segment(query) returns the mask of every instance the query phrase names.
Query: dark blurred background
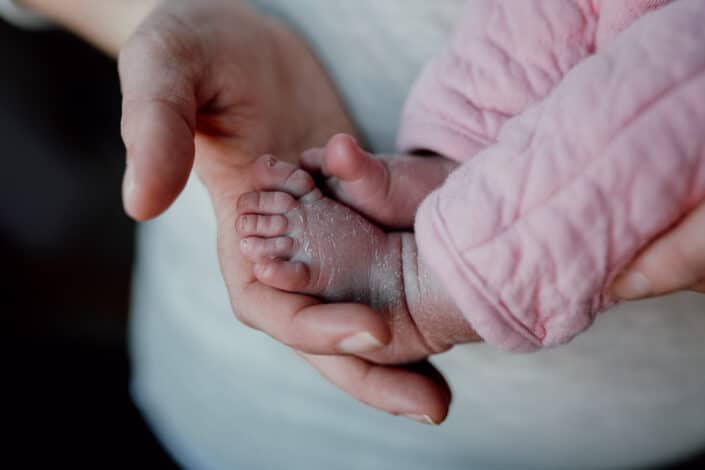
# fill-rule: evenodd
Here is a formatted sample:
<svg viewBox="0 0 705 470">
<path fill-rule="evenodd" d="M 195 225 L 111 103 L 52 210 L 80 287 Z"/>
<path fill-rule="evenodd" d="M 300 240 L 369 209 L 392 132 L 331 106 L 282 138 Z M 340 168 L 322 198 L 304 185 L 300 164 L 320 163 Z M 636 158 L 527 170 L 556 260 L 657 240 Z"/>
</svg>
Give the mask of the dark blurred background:
<svg viewBox="0 0 705 470">
<path fill-rule="evenodd" d="M 124 165 L 124 153 L 119 135 L 120 101 L 115 63 L 66 34 L 57 31 L 23 32 L 0 22 L 0 132 L 2 155 L 0 178 L 0 257 L 2 264 L 3 361 L 8 372 L 2 379 L 6 442 L 2 468 L 34 468 L 42 466 L 77 468 L 176 468 L 157 443 L 129 399 L 126 331 L 134 226 L 123 213 L 120 200 L 121 175 Z"/>
<path fill-rule="evenodd" d="M 5 462 L 22 462 L 19 468 L 44 466 L 78 468 L 133 468 L 168 469 L 177 468 L 161 448 L 130 401 L 128 391 L 129 367 L 126 349 L 126 331 L 131 268 L 134 250 L 134 225 L 123 213 L 119 194 L 125 155 L 119 135 L 120 97 L 115 63 L 75 39 L 59 31 L 23 32 L 0 23 L 0 133 L 3 163 L 0 173 L 0 254 L 3 284 L 0 306 L 4 323 L 2 349 L 5 373 L 2 383 L 6 435 Z M 695 459 L 670 468 L 705 468 L 705 458 Z"/>
</svg>

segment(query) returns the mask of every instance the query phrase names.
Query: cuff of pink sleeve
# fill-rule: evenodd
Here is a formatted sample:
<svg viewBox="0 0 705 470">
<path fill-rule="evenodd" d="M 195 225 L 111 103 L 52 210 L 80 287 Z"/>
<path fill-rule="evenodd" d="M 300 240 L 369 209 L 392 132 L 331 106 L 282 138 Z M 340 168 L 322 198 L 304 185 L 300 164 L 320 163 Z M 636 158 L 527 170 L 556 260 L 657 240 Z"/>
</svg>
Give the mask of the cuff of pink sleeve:
<svg viewBox="0 0 705 470">
<path fill-rule="evenodd" d="M 10 23 L 16 26 L 27 29 L 41 29 L 50 26 L 50 22 L 48 21 L 42 16 L 18 5 L 16 1 L 12 0 L 0 0 L 0 17 Z"/>
<path fill-rule="evenodd" d="M 460 162 L 466 161 L 486 146 L 464 133 L 442 123 L 438 123 L 431 120 L 406 118 L 399 132 L 397 142 L 399 150 L 403 153 L 410 153 L 420 150 L 428 150 L 447 158 Z"/>
<path fill-rule="evenodd" d="M 417 212 L 415 231 L 418 248 L 425 262 L 434 272 L 442 282 L 446 290 L 477 334 L 487 343 L 500 349 L 518 353 L 535 351 L 543 347 L 541 340 L 523 327 L 502 307 L 500 302 L 492 298 L 482 280 L 464 260 L 450 238 L 438 206 L 439 200 L 439 190 L 426 198 Z"/>
</svg>

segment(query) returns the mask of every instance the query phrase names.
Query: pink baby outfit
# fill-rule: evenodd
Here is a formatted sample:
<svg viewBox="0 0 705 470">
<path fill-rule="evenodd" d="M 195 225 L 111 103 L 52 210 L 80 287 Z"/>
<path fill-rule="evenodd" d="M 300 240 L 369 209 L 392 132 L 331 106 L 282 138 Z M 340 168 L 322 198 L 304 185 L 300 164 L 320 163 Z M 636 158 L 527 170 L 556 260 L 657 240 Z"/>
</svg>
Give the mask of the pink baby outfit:
<svg viewBox="0 0 705 470">
<path fill-rule="evenodd" d="M 642 248 L 705 198 L 705 0 L 651 1 L 548 0 L 527 2 L 482 0 L 470 2 L 448 49 L 427 67 L 411 95 L 404 114 L 399 140 L 402 151 L 427 149 L 463 162 L 442 187 L 425 199 L 417 215 L 416 232 L 419 249 L 475 330 L 488 342 L 506 350 L 527 351 L 567 342 L 590 325 L 596 315 L 614 303 L 606 289 L 615 276 Z"/>
</svg>

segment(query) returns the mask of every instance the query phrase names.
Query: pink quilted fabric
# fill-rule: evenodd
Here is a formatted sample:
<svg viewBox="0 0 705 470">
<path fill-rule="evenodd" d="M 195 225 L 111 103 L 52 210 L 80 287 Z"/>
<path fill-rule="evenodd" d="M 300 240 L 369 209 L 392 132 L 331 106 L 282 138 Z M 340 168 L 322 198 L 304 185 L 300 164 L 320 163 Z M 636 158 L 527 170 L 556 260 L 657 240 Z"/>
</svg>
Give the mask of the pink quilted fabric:
<svg viewBox="0 0 705 470">
<path fill-rule="evenodd" d="M 474 328 L 488 342 L 507 350 L 526 351 L 567 342 L 590 325 L 596 315 L 613 304 L 606 289 L 612 279 L 638 251 L 705 198 L 705 0 L 651 1 L 524 1 L 471 1 L 448 50 L 426 68 L 408 102 L 400 135 L 401 150 L 428 149 L 464 162 L 441 188 L 424 200 L 417 217 L 416 233 L 420 250 Z"/>
</svg>

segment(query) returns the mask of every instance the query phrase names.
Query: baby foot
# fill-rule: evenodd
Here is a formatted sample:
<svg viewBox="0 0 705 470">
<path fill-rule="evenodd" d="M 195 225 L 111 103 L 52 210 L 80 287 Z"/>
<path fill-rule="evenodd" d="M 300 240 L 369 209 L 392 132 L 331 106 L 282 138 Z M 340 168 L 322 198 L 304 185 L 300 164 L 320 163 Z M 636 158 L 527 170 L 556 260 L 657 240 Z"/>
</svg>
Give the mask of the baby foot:
<svg viewBox="0 0 705 470">
<path fill-rule="evenodd" d="M 242 238 L 241 251 L 254 265 L 254 272 L 258 281 L 281 290 L 312 295 L 331 302 L 351 302 L 367 304 L 395 323 L 395 331 L 403 330 L 404 334 L 394 339 L 385 357 L 375 359 L 395 362 L 418 359 L 447 349 L 449 344 L 457 343 L 457 335 L 475 338 L 468 324 L 445 295 L 431 273 L 418 271 L 425 266 L 417 260 L 414 240 L 412 234 L 386 233 L 349 208 L 323 195 L 307 172 L 268 156 L 255 162 L 260 191 L 244 194 L 238 203 L 237 229 Z M 438 320 L 440 312 L 448 315 L 442 326 Z M 409 344 L 418 345 L 410 349 Z"/>
<path fill-rule="evenodd" d="M 384 266 L 393 269 L 392 264 L 399 263 L 398 257 L 388 257 L 387 253 L 398 251 L 399 243 L 398 236 L 390 236 L 347 207 L 323 195 L 308 172 L 270 157 L 265 157 L 256 162 L 259 182 L 264 191 L 244 194 L 238 202 L 239 217 L 237 221 L 237 229 L 242 238 L 241 251 L 254 265 L 255 274 L 262 283 L 284 290 L 314 295 L 326 300 L 339 302 L 350 301 L 367 304 L 399 302 L 390 297 L 399 294 L 398 289 L 390 289 L 383 299 L 370 293 L 370 286 L 387 274 L 373 268 Z"/>
<path fill-rule="evenodd" d="M 400 155 L 374 156 L 361 149 L 353 137 L 345 134 L 339 134 L 330 139 L 325 148 L 312 149 L 304 153 L 301 160 L 304 168 L 310 171 L 322 173 L 326 178 L 325 187 L 338 200 L 346 204 L 375 222 L 393 228 L 409 228 L 413 226 L 415 213 L 419 205 L 428 194 L 442 184 L 448 175 L 457 166 L 453 161 L 437 156 L 422 156 Z"/>
</svg>

